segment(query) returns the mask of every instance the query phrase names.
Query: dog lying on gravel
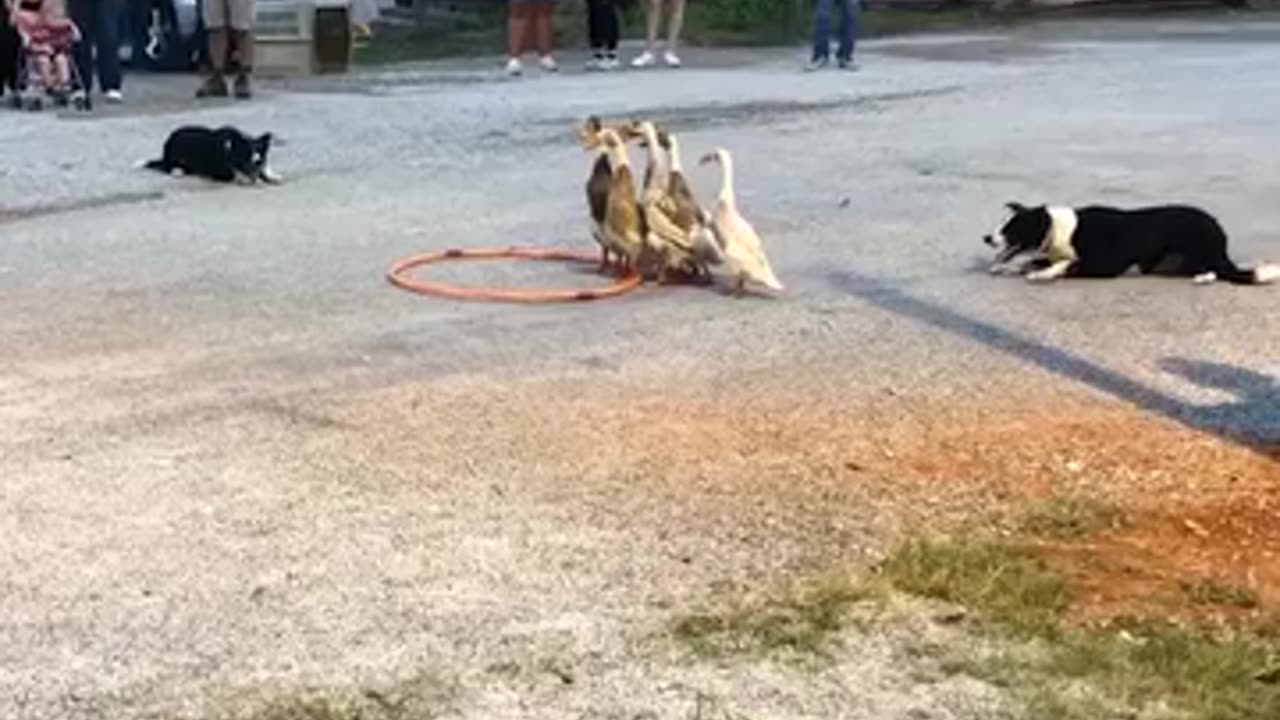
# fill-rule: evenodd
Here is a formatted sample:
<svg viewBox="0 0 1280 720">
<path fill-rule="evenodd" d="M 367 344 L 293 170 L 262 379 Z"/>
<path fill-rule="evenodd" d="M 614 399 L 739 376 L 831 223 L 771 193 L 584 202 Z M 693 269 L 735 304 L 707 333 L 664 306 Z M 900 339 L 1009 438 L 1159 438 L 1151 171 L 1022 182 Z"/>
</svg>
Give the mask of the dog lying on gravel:
<svg viewBox="0 0 1280 720">
<path fill-rule="evenodd" d="M 271 171 L 268 165 L 268 155 L 273 139 L 271 132 L 254 138 L 234 127 L 226 126 L 215 129 L 199 126 L 183 126 L 172 132 L 164 144 L 162 157 L 142 164 L 145 168 L 171 174 L 179 173 L 193 175 L 220 182 L 237 182 L 251 184 L 260 180 L 267 183 L 278 183 L 282 180 Z"/>
<path fill-rule="evenodd" d="M 1015 270 L 1031 281 L 1049 281 L 1064 277 L 1112 278 L 1120 276 L 1136 266 L 1142 274 L 1164 274 L 1190 277 L 1199 285 L 1221 279 L 1234 284 L 1255 285 L 1280 280 L 1280 266 L 1261 265 L 1253 269 L 1241 269 L 1227 255 L 1227 236 L 1216 219 L 1203 209 L 1184 205 L 1160 205 L 1127 210 L 1103 206 L 1070 207 L 1058 206 L 1027 206 L 1014 202 L 1006 205 L 1013 214 L 983 241 L 1000 250 L 991 271 L 999 275 L 1010 271 L 1010 264 L 1017 257 L 1031 256 Z"/>
</svg>

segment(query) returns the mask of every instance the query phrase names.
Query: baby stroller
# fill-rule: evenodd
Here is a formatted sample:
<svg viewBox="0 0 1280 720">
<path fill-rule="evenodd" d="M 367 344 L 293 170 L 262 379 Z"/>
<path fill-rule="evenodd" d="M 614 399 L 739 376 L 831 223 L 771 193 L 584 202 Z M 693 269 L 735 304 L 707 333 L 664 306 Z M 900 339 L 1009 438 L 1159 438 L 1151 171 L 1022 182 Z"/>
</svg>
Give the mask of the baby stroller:
<svg viewBox="0 0 1280 720">
<path fill-rule="evenodd" d="M 75 44 L 82 40 L 78 28 L 67 17 L 42 15 L 42 3 L 54 0 L 13 0 L 13 8 L 10 20 L 18 35 L 20 47 L 17 60 L 16 90 L 10 102 L 14 107 L 37 111 L 42 109 L 47 97 L 57 106 L 72 104 L 79 110 L 90 110 L 90 102 L 86 93 L 73 91 L 84 86 L 73 56 Z"/>
</svg>

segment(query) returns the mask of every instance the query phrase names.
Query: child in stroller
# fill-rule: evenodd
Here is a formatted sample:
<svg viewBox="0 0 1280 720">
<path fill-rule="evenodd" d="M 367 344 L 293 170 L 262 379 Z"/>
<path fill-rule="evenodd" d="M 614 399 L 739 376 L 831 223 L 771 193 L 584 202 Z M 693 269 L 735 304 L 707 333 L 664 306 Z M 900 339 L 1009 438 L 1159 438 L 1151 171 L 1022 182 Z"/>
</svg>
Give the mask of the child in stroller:
<svg viewBox="0 0 1280 720">
<path fill-rule="evenodd" d="M 75 85 L 75 66 L 71 58 L 72 51 L 81 38 L 80 29 L 65 15 L 61 0 L 4 0 L 12 4 L 11 19 L 21 41 L 19 88 L 27 91 L 25 101 L 28 108 L 39 109 L 42 105 L 40 98 L 30 94 L 33 74 L 37 76 L 46 94 L 59 106 L 66 106 Z M 76 107 L 83 109 L 88 105 L 82 93 L 76 93 Z M 22 104 L 25 100 L 19 95 L 18 104 Z"/>
</svg>

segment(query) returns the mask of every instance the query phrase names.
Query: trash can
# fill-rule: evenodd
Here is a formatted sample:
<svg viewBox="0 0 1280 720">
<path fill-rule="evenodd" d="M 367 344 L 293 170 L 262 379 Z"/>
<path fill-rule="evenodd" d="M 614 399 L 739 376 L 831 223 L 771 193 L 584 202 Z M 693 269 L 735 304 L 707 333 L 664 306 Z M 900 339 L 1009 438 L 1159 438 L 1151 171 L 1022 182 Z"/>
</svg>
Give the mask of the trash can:
<svg viewBox="0 0 1280 720">
<path fill-rule="evenodd" d="M 350 65 L 353 52 L 353 40 L 351 10 L 349 2 L 345 0 L 317 0 L 314 11 L 314 27 L 313 31 L 315 67 L 316 71 L 322 73 L 339 73 L 346 72 Z"/>
</svg>

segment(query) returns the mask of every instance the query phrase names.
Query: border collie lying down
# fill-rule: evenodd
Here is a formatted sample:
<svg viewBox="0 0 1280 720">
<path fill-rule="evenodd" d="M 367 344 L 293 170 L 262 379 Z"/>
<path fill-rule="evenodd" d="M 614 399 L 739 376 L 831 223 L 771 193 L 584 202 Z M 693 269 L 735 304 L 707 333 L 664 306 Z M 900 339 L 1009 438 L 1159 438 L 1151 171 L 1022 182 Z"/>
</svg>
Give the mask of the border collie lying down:
<svg viewBox="0 0 1280 720">
<path fill-rule="evenodd" d="M 1253 269 L 1241 269 L 1227 255 L 1227 236 L 1216 219 L 1202 209 L 1184 205 L 1167 205 L 1128 209 L 1098 206 L 1074 208 L 1059 206 L 1027 206 L 1014 202 L 1007 205 L 1012 214 L 996 231 L 984 237 L 984 243 L 1000 249 L 992 273 L 1008 273 L 1012 259 L 1025 255 L 1032 256 L 1015 269 L 1032 281 L 1048 281 L 1063 277 L 1110 278 L 1120 276 L 1135 266 L 1144 274 L 1162 274 L 1192 277 L 1197 284 L 1210 283 L 1220 278 L 1234 284 L 1263 284 L 1280 279 L 1280 266 L 1261 265 Z"/>
<path fill-rule="evenodd" d="M 270 132 L 254 138 L 231 126 L 225 126 L 215 129 L 199 126 L 183 126 L 172 132 L 164 143 L 162 158 L 145 162 L 142 167 L 170 174 L 180 173 L 198 176 L 225 183 L 238 182 L 251 184 L 260 180 L 269 183 L 280 183 L 280 178 L 271 172 L 267 162 L 267 157 L 273 138 Z"/>
</svg>

